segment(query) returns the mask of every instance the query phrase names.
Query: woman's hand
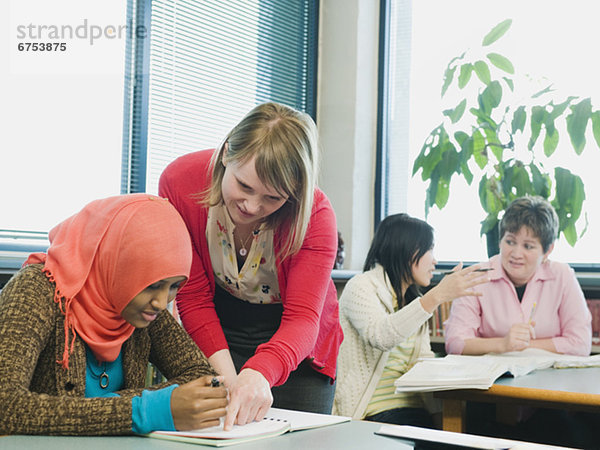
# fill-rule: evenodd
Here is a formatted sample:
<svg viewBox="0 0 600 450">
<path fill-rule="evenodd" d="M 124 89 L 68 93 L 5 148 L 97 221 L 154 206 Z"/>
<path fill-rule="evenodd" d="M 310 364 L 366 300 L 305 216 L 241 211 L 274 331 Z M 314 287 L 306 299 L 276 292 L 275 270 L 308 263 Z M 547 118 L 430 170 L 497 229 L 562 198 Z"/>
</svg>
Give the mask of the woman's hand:
<svg viewBox="0 0 600 450">
<path fill-rule="evenodd" d="M 513 324 L 509 332 L 504 338 L 504 352 L 516 351 L 520 351 L 530 346 L 531 339 L 535 339 L 532 326 L 528 323 L 517 323 Z"/>
<path fill-rule="evenodd" d="M 443 277 L 438 284 L 427 292 L 421 299 L 421 303 L 426 311 L 431 312 L 440 304 L 464 296 L 480 296 L 483 294 L 473 289 L 476 286 L 489 281 L 489 277 L 486 272 L 477 272 L 482 267 L 479 265 L 473 265 L 463 269 L 460 262 L 451 272 Z"/>
<path fill-rule="evenodd" d="M 179 431 L 198 429 L 212 426 L 216 426 L 220 424 L 220 418 L 226 415 L 227 411 L 227 389 L 222 385 L 224 377 L 216 377 L 220 382 L 222 386 L 214 387 L 210 384 L 214 376 L 204 376 L 195 380 L 180 386 L 174 389 L 171 396 L 171 410 L 175 427 Z"/>
<path fill-rule="evenodd" d="M 259 372 L 252 369 L 246 368 L 241 371 L 234 381 L 228 380 L 228 384 L 230 397 L 230 401 L 224 425 L 224 430 L 228 430 L 232 428 L 233 424 L 243 425 L 250 422 L 262 420 L 271 406 L 273 399 L 269 384 L 265 377 Z"/>
</svg>

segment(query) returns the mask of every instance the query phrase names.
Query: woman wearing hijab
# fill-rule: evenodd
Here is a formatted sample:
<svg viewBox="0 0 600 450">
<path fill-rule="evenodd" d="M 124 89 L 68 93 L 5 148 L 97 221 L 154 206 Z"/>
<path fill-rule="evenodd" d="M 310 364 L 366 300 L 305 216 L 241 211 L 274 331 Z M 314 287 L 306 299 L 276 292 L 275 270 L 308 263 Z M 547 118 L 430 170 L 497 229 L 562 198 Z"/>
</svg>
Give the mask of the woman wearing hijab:
<svg viewBox="0 0 600 450">
<path fill-rule="evenodd" d="M 226 411 L 226 392 L 224 388 L 210 386 L 215 373 L 204 356 L 166 308 L 178 290 L 188 279 L 192 257 L 190 239 L 184 223 L 175 209 L 167 200 L 145 194 L 132 194 L 96 200 L 54 228 L 49 234 L 50 246 L 46 254 L 31 254 L 23 268 L 5 285 L 0 297 L 0 434 L 112 435 L 149 432 L 156 430 L 185 430 L 216 425 Z M 169 381 L 144 389 L 148 362 L 152 362 Z"/>
</svg>

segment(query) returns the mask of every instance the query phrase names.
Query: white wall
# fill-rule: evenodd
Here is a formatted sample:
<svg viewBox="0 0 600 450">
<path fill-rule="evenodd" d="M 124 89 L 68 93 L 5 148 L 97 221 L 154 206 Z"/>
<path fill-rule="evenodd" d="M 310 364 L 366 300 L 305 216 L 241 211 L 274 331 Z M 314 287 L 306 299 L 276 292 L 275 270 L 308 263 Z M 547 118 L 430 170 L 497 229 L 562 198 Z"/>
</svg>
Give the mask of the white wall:
<svg viewBox="0 0 600 450">
<path fill-rule="evenodd" d="M 371 240 L 373 224 L 374 173 L 376 138 L 377 80 L 379 2 L 372 0 L 321 0 L 320 45 L 317 123 L 320 133 L 323 151 L 320 185 L 331 201 L 337 216 L 338 228 L 345 242 L 346 254 L 344 269 L 361 269 Z"/>
<path fill-rule="evenodd" d="M 0 26 L 3 31 L 0 39 L 0 97 L 2 104 L 0 111 L 0 191 L 2 195 L 2 213 L 0 228 L 46 231 L 93 199 L 119 193 L 122 138 L 125 50 L 125 36 L 117 37 L 118 27 L 126 24 L 126 0 L 109 0 L 102 2 L 71 0 L 11 0 L 0 2 Z M 20 51 L 18 45 L 35 43 L 65 44 L 65 51 Z M 101 26 L 105 37 L 94 39 L 91 34 L 98 31 Z M 69 36 L 68 26 L 72 28 L 74 36 Z"/>
</svg>

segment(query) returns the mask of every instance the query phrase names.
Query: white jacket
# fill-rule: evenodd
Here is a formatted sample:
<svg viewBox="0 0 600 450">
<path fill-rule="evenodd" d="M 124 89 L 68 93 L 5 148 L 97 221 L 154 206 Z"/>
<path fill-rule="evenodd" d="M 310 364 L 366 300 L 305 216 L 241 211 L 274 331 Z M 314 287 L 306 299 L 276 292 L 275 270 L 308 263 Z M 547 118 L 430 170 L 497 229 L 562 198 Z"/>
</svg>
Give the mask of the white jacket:
<svg viewBox="0 0 600 450">
<path fill-rule="evenodd" d="M 414 348 L 421 348 L 418 357 L 434 357 L 431 348 L 427 320 L 432 316 L 422 308 L 420 300 L 416 299 L 398 311 L 393 311 L 393 289 L 382 267 L 378 265 L 371 270 L 357 275 L 348 281 L 340 297 L 340 315 L 344 336 L 338 359 L 336 390 L 332 414 L 350 416 L 355 419 L 362 419 L 366 408 L 378 383 L 388 359 L 389 351 L 397 345 L 416 333 L 421 336 Z"/>
</svg>

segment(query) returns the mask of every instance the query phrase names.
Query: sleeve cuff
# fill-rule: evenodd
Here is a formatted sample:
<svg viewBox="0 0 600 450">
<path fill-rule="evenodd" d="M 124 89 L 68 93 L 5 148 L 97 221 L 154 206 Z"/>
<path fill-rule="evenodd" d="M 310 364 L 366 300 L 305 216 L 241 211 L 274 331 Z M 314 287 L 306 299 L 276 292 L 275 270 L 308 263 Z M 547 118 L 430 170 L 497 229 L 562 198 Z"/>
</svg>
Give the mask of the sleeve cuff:
<svg viewBox="0 0 600 450">
<path fill-rule="evenodd" d="M 132 432 L 139 434 L 146 434 L 157 430 L 172 431 L 176 431 L 173 420 L 170 404 L 172 392 L 179 385 L 175 384 L 159 390 L 144 390 L 141 395 L 133 397 L 132 402 Z"/>
</svg>

